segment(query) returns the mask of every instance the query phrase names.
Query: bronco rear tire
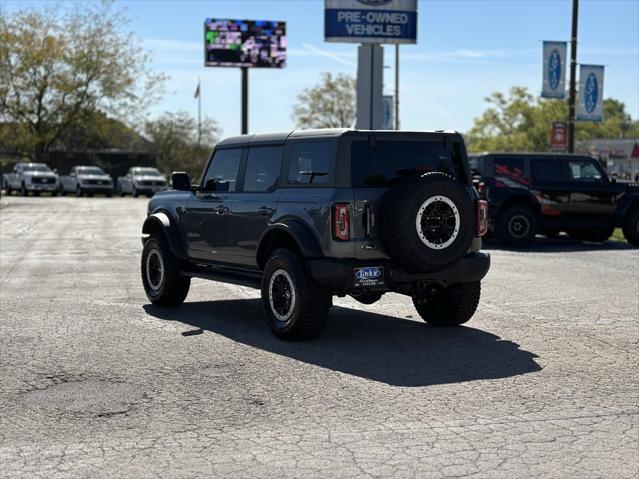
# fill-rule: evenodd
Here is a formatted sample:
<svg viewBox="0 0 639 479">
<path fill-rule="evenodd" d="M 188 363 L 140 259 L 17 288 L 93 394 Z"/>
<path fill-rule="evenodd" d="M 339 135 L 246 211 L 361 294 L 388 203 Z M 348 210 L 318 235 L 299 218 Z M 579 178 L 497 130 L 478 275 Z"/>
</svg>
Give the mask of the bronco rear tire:
<svg viewBox="0 0 639 479">
<path fill-rule="evenodd" d="M 444 270 L 459 260 L 466 254 L 473 239 L 475 222 L 474 207 L 470 195 L 463 185 L 450 176 L 443 173 L 434 172 L 415 177 L 407 178 L 386 194 L 383 200 L 381 214 L 381 230 L 384 247 L 388 255 L 408 272 L 432 272 Z"/>
<path fill-rule="evenodd" d="M 501 241 L 512 246 L 524 246 L 530 243 L 534 239 L 538 229 L 538 221 L 534 212 L 528 207 L 521 205 L 514 205 L 506 208 L 497 218 L 496 225 L 496 232 Z"/>
<path fill-rule="evenodd" d="M 165 239 L 159 236 L 153 236 L 145 242 L 141 260 L 141 276 L 146 295 L 152 303 L 161 306 L 175 306 L 180 304 L 186 299 L 192 278 L 180 275 L 180 260 L 173 255 Z"/>
<path fill-rule="evenodd" d="M 306 340 L 317 336 L 322 330 L 326 322 L 332 298 L 330 292 L 316 283 L 313 279 L 305 270 L 298 256 L 286 249 L 276 249 L 271 256 L 265 266 L 262 280 L 261 293 L 263 307 L 270 328 L 277 337 L 287 340 Z"/>
<path fill-rule="evenodd" d="M 479 303 L 481 290 L 480 282 L 471 282 L 455 284 L 442 289 L 433 294 L 426 295 L 425 293 L 418 294 L 413 296 L 413 303 L 418 313 L 427 324 L 438 327 L 445 327 L 458 326 L 468 321 L 474 314 Z"/>
<path fill-rule="evenodd" d="M 623 225 L 623 230 L 624 236 L 628 242 L 634 246 L 639 247 L 639 207 L 637 207 L 629 213 L 625 219 Z"/>
</svg>

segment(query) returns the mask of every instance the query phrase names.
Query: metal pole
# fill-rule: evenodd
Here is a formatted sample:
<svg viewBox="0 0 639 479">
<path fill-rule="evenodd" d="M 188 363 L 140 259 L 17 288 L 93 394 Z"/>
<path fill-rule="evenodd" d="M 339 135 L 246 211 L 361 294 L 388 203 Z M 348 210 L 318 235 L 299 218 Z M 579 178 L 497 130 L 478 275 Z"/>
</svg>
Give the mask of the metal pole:
<svg viewBox="0 0 639 479">
<path fill-rule="evenodd" d="M 578 8 L 579 0 L 573 0 L 572 7 L 572 22 L 571 45 L 570 81 L 569 94 L 568 136 L 568 153 L 574 153 L 575 127 L 575 112 L 576 90 L 577 43 L 578 21 Z"/>
<path fill-rule="evenodd" d="M 400 129 L 399 110 L 399 44 L 396 44 L 395 47 L 395 129 L 398 130 Z"/>
<path fill-rule="evenodd" d="M 248 67 L 241 67 L 242 73 L 242 101 L 242 117 L 241 130 L 242 134 L 248 134 Z"/>
<path fill-rule="evenodd" d="M 198 77 L 198 148 L 200 147 L 201 143 L 202 129 L 201 124 L 202 126 L 201 105 L 201 98 L 202 96 L 200 79 Z"/>
</svg>

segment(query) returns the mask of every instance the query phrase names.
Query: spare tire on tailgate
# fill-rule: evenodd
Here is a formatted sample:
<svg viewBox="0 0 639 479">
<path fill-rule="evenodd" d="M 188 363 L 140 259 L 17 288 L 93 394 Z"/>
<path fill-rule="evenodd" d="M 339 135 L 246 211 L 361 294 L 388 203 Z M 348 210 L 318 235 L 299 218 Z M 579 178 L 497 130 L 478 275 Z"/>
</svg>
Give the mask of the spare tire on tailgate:
<svg viewBox="0 0 639 479">
<path fill-rule="evenodd" d="M 474 206 L 470 196 L 464 185 L 447 174 L 434 172 L 404 179 L 386 194 L 382 202 L 381 217 L 381 226 L 382 240 L 387 254 L 405 270 L 412 273 L 441 271 L 451 266 L 466 254 L 474 236 L 475 215 Z"/>
</svg>

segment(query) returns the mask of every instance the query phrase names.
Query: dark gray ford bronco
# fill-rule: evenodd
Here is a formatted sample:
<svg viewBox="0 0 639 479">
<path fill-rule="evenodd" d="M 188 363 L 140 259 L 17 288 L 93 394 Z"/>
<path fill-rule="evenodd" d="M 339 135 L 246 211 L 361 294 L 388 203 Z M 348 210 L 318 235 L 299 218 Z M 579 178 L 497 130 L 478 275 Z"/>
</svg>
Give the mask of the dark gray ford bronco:
<svg viewBox="0 0 639 479">
<path fill-rule="evenodd" d="M 454 132 L 408 132 L 336 130 L 310 130 L 287 133 L 247 135 L 229 138 L 217 144 L 205 167 L 199 186 L 192 185 L 187 173 L 173 173 L 173 190 L 158 193 L 149 201 L 148 216 L 143 226 L 142 280 L 149 300 L 156 305 L 175 306 L 185 301 L 192 276 L 260 288 L 266 318 L 274 334 L 285 339 L 307 339 L 318 335 L 326 321 L 333 295 L 348 295 L 365 304 L 373 304 L 389 291 L 411 296 L 419 315 L 432 326 L 456 326 L 469 320 L 476 310 L 480 295 L 480 281 L 489 270 L 490 255 L 480 251 L 481 239 L 487 228 L 486 207 L 473 186 L 462 136 Z"/>
</svg>

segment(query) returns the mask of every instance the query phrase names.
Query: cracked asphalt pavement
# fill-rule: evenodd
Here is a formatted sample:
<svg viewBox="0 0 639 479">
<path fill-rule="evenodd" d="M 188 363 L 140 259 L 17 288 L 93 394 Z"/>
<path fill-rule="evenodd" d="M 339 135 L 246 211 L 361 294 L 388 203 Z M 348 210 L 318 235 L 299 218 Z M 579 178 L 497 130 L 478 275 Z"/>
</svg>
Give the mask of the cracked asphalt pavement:
<svg viewBox="0 0 639 479">
<path fill-rule="evenodd" d="M 639 477 L 639 252 L 619 243 L 581 245 L 559 240 L 541 241 L 525 252 L 491 247 L 493 266 L 482 286 L 482 300 L 476 316 L 464 327 L 446 330 L 429 328 L 419 319 L 408 298 L 391 294 L 369 307 L 348 299 L 336 299 L 324 334 L 309 343 L 286 343 L 273 337 L 264 323 L 257 290 L 195 279 L 185 305 L 170 310 L 149 305 L 139 280 L 140 232 L 146 206 L 144 199 L 2 197 L 0 207 L 0 477 L 326 477 L 539 477 Z"/>
</svg>

